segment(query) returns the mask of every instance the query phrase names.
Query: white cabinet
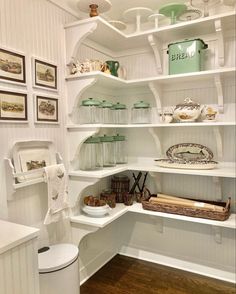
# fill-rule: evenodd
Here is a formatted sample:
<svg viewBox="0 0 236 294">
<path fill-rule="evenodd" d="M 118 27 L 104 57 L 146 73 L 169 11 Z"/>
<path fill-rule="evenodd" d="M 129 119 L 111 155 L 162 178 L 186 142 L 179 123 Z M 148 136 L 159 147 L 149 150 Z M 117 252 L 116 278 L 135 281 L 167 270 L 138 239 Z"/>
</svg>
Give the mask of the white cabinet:
<svg viewBox="0 0 236 294">
<path fill-rule="evenodd" d="M 0 244 L 0 293 L 7 294 L 17 293 L 18 294 L 39 294 L 39 286 L 38 263 L 38 247 L 37 238 L 39 233 L 38 229 L 17 224 L 0 220 L 0 229 L 1 233 Z"/>
<path fill-rule="evenodd" d="M 80 61 L 86 58 L 107 60 L 112 58 L 117 60 L 126 67 L 128 79 L 125 80 L 99 72 L 91 72 L 84 74 L 69 75 L 66 77 L 68 106 L 68 117 L 67 121 L 68 137 L 68 149 L 70 164 L 70 194 L 73 204 L 77 203 L 84 189 L 111 175 L 125 171 L 148 171 L 156 180 L 159 175 L 183 175 L 180 186 L 185 182 L 184 176 L 198 176 L 200 182 L 206 177 L 211 178 L 214 188 L 207 191 L 217 190 L 217 195 L 208 195 L 210 200 L 219 199 L 225 200 L 222 188 L 222 182 L 229 179 L 235 179 L 235 161 L 233 136 L 235 129 L 235 95 L 234 88 L 235 66 L 233 58 L 228 57 L 234 50 L 235 37 L 233 31 L 235 19 L 235 12 L 228 12 L 223 14 L 211 16 L 193 21 L 128 35 L 121 32 L 99 17 L 92 18 L 69 24 L 65 27 L 67 50 L 66 56 L 68 64 L 72 57 L 79 57 Z M 81 99 L 91 97 L 110 99 L 115 102 L 119 101 L 126 102 L 130 108 L 134 101 L 146 99 L 150 102 L 153 108 L 160 108 L 164 106 L 175 105 L 190 95 L 202 104 L 216 104 L 220 110 L 219 121 L 210 123 L 197 122 L 193 123 L 184 123 L 163 124 L 154 120 L 152 124 L 140 125 L 78 125 L 78 109 Z M 100 132 L 120 132 L 125 134 L 129 141 L 129 163 L 125 165 L 119 165 L 113 168 L 105 168 L 100 171 L 88 172 L 79 170 L 78 156 L 82 143 L 90 136 Z M 165 150 L 172 145 L 183 141 L 200 143 L 212 148 L 216 158 L 220 163 L 217 169 L 209 170 L 185 170 L 161 168 L 156 166 L 153 159 L 164 155 Z M 209 42 L 208 60 L 204 71 L 174 75 L 168 75 L 166 50 L 168 43 L 192 37 L 200 37 Z M 96 226 L 90 218 L 82 215 L 72 217 L 72 222 L 98 227 L 105 225 L 125 212 L 130 211 L 140 213 L 147 213 L 138 206 L 129 209 L 120 207 L 109 219 L 105 218 Z M 232 214 L 230 225 L 226 222 L 219 226 L 235 229 L 234 214 Z M 195 219 L 195 222 L 210 224 L 217 227 L 217 223 Z M 231 195 L 233 196 L 233 183 L 230 182 Z M 163 217 L 169 217 L 168 215 L 158 214 Z M 174 186 L 177 194 L 178 187 Z M 176 218 L 173 214 L 169 218 Z"/>
</svg>

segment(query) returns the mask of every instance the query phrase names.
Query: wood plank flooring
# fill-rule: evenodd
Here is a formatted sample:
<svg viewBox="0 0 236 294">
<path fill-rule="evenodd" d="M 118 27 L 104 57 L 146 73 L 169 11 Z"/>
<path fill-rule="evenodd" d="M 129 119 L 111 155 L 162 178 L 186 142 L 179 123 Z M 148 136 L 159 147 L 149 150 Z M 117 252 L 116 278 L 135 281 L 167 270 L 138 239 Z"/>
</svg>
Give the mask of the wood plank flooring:
<svg viewBox="0 0 236 294">
<path fill-rule="evenodd" d="M 148 262 L 120 255 L 116 255 L 115 257 L 87 281 L 81 286 L 80 294 L 236 294 L 236 285 L 209 278 L 195 274 Z"/>
</svg>

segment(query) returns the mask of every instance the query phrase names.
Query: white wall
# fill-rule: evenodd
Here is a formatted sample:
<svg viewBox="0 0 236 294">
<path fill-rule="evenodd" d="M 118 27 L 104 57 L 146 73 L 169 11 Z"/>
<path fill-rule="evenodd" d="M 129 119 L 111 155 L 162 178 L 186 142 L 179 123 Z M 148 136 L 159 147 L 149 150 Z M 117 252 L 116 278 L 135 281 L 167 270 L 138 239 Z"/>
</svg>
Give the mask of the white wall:
<svg viewBox="0 0 236 294">
<path fill-rule="evenodd" d="M 5 172 L 2 159 L 8 155 L 14 142 L 18 140 L 39 139 L 45 139 L 54 141 L 56 148 L 66 161 L 65 138 L 65 93 L 64 84 L 65 62 L 65 50 L 63 24 L 73 21 L 73 17 L 45 0 L 0 0 L 0 46 L 26 53 L 27 87 L 18 86 L 0 81 L 0 89 L 15 90 L 25 90 L 28 94 L 29 124 L 21 124 L 0 123 L 0 136 L 1 140 L 0 155 L 0 217 L 23 224 L 35 226 L 40 228 L 40 246 L 58 241 L 68 240 L 70 236 L 69 224 L 66 222 L 46 227 L 42 225 L 47 208 L 46 187 L 43 183 L 17 191 L 14 195 L 14 200 L 7 202 L 5 182 Z M 210 227 L 202 227 L 202 225 L 181 223 L 176 224 L 172 221 L 165 221 L 165 230 L 163 234 L 156 232 L 156 228 L 147 216 L 136 216 L 130 214 L 117 223 L 111 225 L 100 233 L 89 236 L 89 241 L 85 239 L 82 243 L 80 260 L 83 272 L 83 279 L 92 272 L 95 267 L 99 267 L 98 262 L 101 249 L 105 247 L 104 252 L 111 250 L 109 242 L 110 237 L 117 246 L 123 240 L 126 247 L 121 249 L 123 253 L 130 253 L 129 248 L 136 248 L 136 257 L 143 250 L 156 254 L 171 255 L 171 257 L 194 262 L 204 265 L 219 268 L 222 264 L 224 270 L 233 271 L 235 257 L 234 243 L 235 237 L 230 229 L 223 233 L 223 244 L 216 244 L 210 231 Z M 59 73 L 60 125 L 35 125 L 33 117 L 33 94 L 38 93 L 49 94 L 49 92 L 33 89 L 31 73 L 31 56 L 36 56 L 58 64 Z M 149 72 L 155 74 L 155 67 L 151 68 L 153 57 L 148 52 L 141 56 L 145 59 L 136 64 L 137 70 L 131 70 L 135 60 L 129 57 L 122 59 L 122 63 L 127 65 L 129 77 L 141 77 L 146 59 L 145 73 Z M 187 185 L 186 189 L 173 190 L 177 184 L 182 187 L 187 177 L 178 177 L 179 181 L 175 182 L 172 176 L 166 176 L 162 187 L 171 193 L 180 192 L 189 193 L 192 188 Z M 167 88 L 164 94 L 164 100 L 175 104 L 187 94 L 196 94 L 189 89 L 183 89 L 177 92 Z M 216 101 L 214 96 L 215 92 L 211 84 L 196 93 L 198 100 L 210 93 L 209 101 Z M 137 150 L 131 149 L 139 154 L 144 151 L 155 156 L 156 149 L 153 143 L 147 148 L 136 143 Z M 226 179 L 223 183 L 223 190 L 235 196 L 234 182 Z M 235 100 L 231 101 L 234 87 L 231 83 L 224 89 L 228 103 L 235 103 Z M 234 155 L 233 151 L 235 147 L 232 140 L 227 146 L 227 160 L 234 160 Z M 209 199 L 211 193 L 213 184 L 210 180 L 203 180 Z M 230 38 L 227 44 L 227 52 L 234 52 L 234 43 Z M 227 141 L 232 134 L 232 130 L 226 130 L 224 136 Z M 172 138 L 174 132 L 170 130 L 163 135 L 167 138 Z M 198 189 L 202 183 L 198 177 L 194 188 Z M 191 193 L 197 197 L 198 192 L 203 193 L 203 188 Z M 83 47 L 79 53 L 85 52 L 89 54 Z M 136 139 L 135 132 L 129 137 Z M 228 67 L 232 61 L 227 58 Z M 114 232 L 123 237 L 119 239 Z M 109 257 L 104 253 L 104 260 Z M 171 96 L 175 96 L 175 100 L 171 100 Z M 149 93 L 148 99 L 153 99 Z M 88 265 L 89 272 L 85 273 Z M 93 265 L 90 261 L 96 260 Z M 134 101 L 137 97 L 131 97 Z M 173 142 L 169 140 L 169 145 Z M 110 255 L 114 254 L 114 250 Z"/>
<path fill-rule="evenodd" d="M 40 139 L 53 141 L 56 149 L 66 161 L 65 144 L 65 91 L 64 86 L 65 60 L 64 24 L 76 20 L 72 16 L 46 0 L 0 0 L 0 46 L 21 52 L 26 55 L 26 73 L 27 83 L 26 87 L 0 81 L 0 88 L 7 90 L 21 90 L 27 92 L 28 96 L 28 112 L 29 122 L 24 124 L 10 123 L 6 123 L 0 122 L 0 136 L 1 140 L 0 155 L 0 217 L 11 221 L 41 228 L 39 247 L 46 244 L 55 242 L 58 237 L 60 241 L 67 238 L 66 222 L 57 226 L 51 225 L 47 227 L 43 226 L 42 224 L 47 208 L 47 192 L 45 183 L 27 187 L 17 191 L 13 196 L 13 200 L 7 202 L 5 182 L 5 171 L 3 158 L 10 156 L 10 151 L 15 141 Z M 54 63 L 58 66 L 58 92 L 43 90 L 39 90 L 32 87 L 32 67 L 31 60 L 32 56 Z M 34 124 L 33 101 L 33 94 L 58 95 L 59 99 L 59 115 L 60 125 L 38 124 Z"/>
</svg>

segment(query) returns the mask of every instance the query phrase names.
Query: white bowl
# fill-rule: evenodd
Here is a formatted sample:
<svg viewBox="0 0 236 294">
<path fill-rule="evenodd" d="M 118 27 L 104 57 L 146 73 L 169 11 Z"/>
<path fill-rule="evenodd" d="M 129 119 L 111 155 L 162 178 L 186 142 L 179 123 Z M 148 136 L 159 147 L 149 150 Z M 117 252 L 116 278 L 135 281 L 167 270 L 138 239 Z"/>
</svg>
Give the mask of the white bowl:
<svg viewBox="0 0 236 294">
<path fill-rule="evenodd" d="M 86 206 L 81 209 L 87 214 L 94 217 L 101 217 L 110 212 L 108 211 L 110 210 L 109 205 L 107 208 L 103 208 L 103 210 L 101 210 L 91 209 L 91 206 L 88 210 L 88 206 Z M 96 208 L 95 206 L 94 208 Z"/>
<path fill-rule="evenodd" d="M 96 211 L 108 210 L 106 209 L 110 207 L 106 204 L 102 206 L 92 206 L 86 205 L 84 206 L 87 210 Z"/>
</svg>

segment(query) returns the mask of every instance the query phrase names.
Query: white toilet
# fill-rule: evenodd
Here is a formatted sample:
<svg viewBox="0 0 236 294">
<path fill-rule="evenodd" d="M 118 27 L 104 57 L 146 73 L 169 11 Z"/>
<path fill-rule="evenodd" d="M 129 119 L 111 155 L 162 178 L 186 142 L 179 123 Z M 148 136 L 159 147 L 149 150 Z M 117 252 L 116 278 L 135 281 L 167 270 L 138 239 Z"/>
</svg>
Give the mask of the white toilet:
<svg viewBox="0 0 236 294">
<path fill-rule="evenodd" d="M 74 245 L 70 244 L 58 244 L 49 247 L 45 247 L 39 250 L 38 258 L 39 268 L 40 294 L 63 294 L 67 293 L 72 294 L 80 294 L 79 271 L 78 256 L 79 252 L 78 248 Z"/>
</svg>

